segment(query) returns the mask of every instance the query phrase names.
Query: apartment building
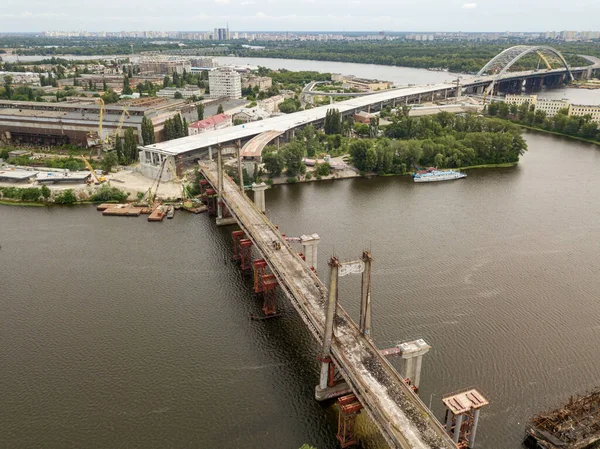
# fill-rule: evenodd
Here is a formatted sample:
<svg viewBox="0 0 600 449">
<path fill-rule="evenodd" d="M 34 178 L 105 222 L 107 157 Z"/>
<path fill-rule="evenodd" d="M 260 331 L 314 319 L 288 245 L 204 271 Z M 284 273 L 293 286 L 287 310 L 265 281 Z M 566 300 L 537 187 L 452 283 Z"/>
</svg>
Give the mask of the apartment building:
<svg viewBox="0 0 600 449">
<path fill-rule="evenodd" d="M 221 67 L 209 72 L 209 82 L 210 96 L 213 98 L 220 98 L 225 97 L 235 99 L 241 98 L 241 78 L 239 73 L 233 69 L 228 67 Z"/>
</svg>

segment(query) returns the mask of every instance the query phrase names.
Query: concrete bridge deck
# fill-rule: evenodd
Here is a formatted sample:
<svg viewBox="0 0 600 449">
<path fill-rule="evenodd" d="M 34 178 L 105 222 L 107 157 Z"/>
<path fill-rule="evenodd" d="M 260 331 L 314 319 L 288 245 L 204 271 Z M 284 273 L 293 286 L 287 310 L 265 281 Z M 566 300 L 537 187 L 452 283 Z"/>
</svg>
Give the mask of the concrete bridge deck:
<svg viewBox="0 0 600 449">
<path fill-rule="evenodd" d="M 456 449 L 455 445 L 442 426 L 431 412 L 405 383 L 399 374 L 371 341 L 363 336 L 354 321 L 339 305 L 332 347 L 332 353 L 335 364 L 391 447 L 407 449 Z M 322 343 L 326 314 L 328 291 L 323 283 L 282 236 L 274 226 L 236 185 L 231 179 L 224 175 L 222 197 L 233 217 L 267 262 L 282 289 L 317 340 Z M 214 188 L 218 189 L 218 168 L 214 162 L 201 163 L 201 172 Z M 274 250 L 272 244 L 275 240 L 281 244 L 281 249 Z"/>
</svg>

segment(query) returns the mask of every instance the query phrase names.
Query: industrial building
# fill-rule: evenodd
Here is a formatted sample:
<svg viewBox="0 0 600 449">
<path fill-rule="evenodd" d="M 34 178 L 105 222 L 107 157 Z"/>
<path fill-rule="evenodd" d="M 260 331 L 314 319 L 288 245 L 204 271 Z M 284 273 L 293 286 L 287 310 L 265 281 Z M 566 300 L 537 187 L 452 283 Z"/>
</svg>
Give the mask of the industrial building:
<svg viewBox="0 0 600 449">
<path fill-rule="evenodd" d="M 209 82 L 210 96 L 213 98 L 220 98 L 225 97 L 235 99 L 241 98 L 241 78 L 239 73 L 231 67 L 220 67 L 209 72 Z"/>
<path fill-rule="evenodd" d="M 138 63 L 140 71 L 144 73 L 165 74 L 171 75 L 174 73 L 183 74 L 184 70 L 190 72 L 192 66 L 190 60 L 186 58 L 173 56 L 143 56 Z"/>
<path fill-rule="evenodd" d="M 40 74 L 33 72 L 14 72 L 0 71 L 0 80 L 4 81 L 6 76 L 10 76 L 12 79 L 12 83 L 17 84 L 24 84 L 34 86 L 40 86 Z"/>
<path fill-rule="evenodd" d="M 10 143 L 23 143 L 41 145 L 53 145 L 72 144 L 88 148 L 92 143 L 90 137 L 93 133 L 98 131 L 100 119 L 100 104 L 78 99 L 64 102 L 48 103 L 0 100 L 0 140 Z M 103 139 L 114 136 L 121 123 L 121 136 L 126 128 L 133 128 L 141 144 L 141 124 L 144 116 L 148 117 L 154 124 L 156 142 L 164 141 L 164 122 L 177 114 L 192 112 L 196 106 L 187 104 L 185 100 L 170 100 L 163 98 L 146 98 L 130 100 L 104 106 L 102 125 Z"/>
<path fill-rule="evenodd" d="M 199 97 L 204 94 L 204 90 L 194 86 L 187 86 L 183 88 L 171 87 L 164 88 L 160 90 L 156 93 L 157 97 L 175 98 L 175 95 L 178 91 L 182 96 L 182 98 L 186 98 Z"/>
</svg>

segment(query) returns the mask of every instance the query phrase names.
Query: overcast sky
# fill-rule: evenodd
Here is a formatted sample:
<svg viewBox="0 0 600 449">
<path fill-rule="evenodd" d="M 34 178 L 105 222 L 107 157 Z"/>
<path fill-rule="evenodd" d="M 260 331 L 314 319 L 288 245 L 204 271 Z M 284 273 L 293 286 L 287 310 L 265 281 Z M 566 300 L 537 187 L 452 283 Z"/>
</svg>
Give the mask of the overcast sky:
<svg viewBox="0 0 600 449">
<path fill-rule="evenodd" d="M 225 27 L 228 21 L 231 31 L 323 31 L 334 30 L 345 31 L 503 31 L 600 30 L 600 0 L 327 0 L 65 0 L 0 0 L 0 32 L 60 30 L 114 31 L 129 30 L 171 30 L 206 31 L 218 27 Z"/>
</svg>

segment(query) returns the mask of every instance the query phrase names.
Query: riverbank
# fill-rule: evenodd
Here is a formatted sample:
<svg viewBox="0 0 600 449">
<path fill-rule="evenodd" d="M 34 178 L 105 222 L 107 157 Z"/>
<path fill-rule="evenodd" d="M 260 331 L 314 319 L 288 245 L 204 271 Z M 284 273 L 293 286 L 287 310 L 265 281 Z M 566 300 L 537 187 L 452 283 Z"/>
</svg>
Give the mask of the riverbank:
<svg viewBox="0 0 600 449">
<path fill-rule="evenodd" d="M 582 137 L 570 135 L 550 130 L 535 127 L 523 124 L 506 119 L 508 121 L 516 124 L 527 130 L 539 132 L 572 139 L 600 146 L 600 142 L 595 140 L 587 139 Z"/>
</svg>

